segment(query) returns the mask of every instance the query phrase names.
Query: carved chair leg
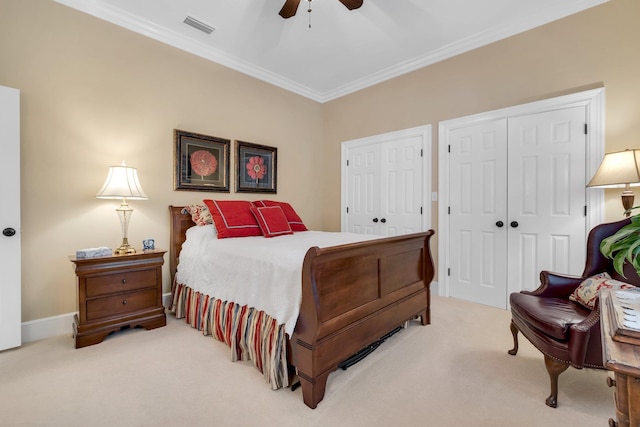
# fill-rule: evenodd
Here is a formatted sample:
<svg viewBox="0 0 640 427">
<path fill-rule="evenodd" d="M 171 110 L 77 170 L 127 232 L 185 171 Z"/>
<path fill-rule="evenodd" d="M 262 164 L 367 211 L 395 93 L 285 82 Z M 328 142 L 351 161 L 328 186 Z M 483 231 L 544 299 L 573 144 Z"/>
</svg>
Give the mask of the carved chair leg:
<svg viewBox="0 0 640 427">
<path fill-rule="evenodd" d="M 550 377 L 551 395 L 546 399 L 545 403 L 549 406 L 553 408 L 557 408 L 558 382 L 558 378 L 561 373 L 568 369 L 569 363 L 556 360 L 545 355 L 545 365 Z"/>
<path fill-rule="evenodd" d="M 510 329 L 513 337 L 514 344 L 514 348 L 508 351 L 508 354 L 512 355 L 516 355 L 518 351 L 518 330 L 514 323 L 513 324 L 513 320 L 510 325 Z"/>
</svg>

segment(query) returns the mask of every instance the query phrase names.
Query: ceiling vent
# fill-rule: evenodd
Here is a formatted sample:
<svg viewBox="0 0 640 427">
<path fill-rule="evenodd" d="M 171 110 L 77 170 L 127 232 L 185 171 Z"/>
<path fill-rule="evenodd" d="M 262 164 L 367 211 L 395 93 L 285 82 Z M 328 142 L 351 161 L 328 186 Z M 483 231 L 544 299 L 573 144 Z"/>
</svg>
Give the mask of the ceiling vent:
<svg viewBox="0 0 640 427">
<path fill-rule="evenodd" d="M 207 34 L 210 34 L 216 29 L 190 16 L 187 16 L 184 20 L 183 22 L 188 25 L 194 28 Z"/>
</svg>

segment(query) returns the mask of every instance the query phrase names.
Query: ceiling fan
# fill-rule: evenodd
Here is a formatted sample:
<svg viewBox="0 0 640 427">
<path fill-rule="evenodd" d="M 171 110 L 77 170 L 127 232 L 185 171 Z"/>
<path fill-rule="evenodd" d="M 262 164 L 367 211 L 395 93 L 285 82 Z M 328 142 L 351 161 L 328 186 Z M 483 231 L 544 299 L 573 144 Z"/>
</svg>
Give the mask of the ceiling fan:
<svg viewBox="0 0 640 427">
<path fill-rule="evenodd" d="M 286 19 L 291 17 L 295 15 L 299 5 L 300 0 L 286 0 L 282 8 L 279 13 L 279 15 Z M 362 6 L 364 0 L 338 0 L 346 7 L 350 10 L 356 9 Z"/>
</svg>

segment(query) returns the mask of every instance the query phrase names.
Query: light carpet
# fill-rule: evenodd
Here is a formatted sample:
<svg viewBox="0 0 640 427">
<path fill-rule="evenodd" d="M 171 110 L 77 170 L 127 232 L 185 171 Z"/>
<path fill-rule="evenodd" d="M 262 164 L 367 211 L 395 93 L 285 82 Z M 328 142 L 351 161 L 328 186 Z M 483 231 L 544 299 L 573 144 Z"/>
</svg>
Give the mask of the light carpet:
<svg viewBox="0 0 640 427">
<path fill-rule="evenodd" d="M 549 381 L 541 354 L 521 335 L 519 355 L 511 356 L 506 353 L 512 346 L 510 312 L 450 298 L 433 297 L 432 302 L 432 325 L 421 326 L 416 322 L 392 337 L 367 358 L 345 371 L 339 370 L 329 376 L 325 397 L 314 411 L 304 405 L 300 388 L 293 393 L 288 389 L 272 391 L 258 371 L 248 362 L 230 362 L 228 347 L 198 332 L 169 313 L 167 326 L 153 330 L 131 329 L 112 334 L 101 344 L 75 350 L 71 335 L 50 338 L 0 353 L 0 426 L 417 426 L 562 426 L 603 427 L 615 413 L 612 390 L 606 386 L 606 371 L 569 369 L 561 376 L 558 409 L 549 408 L 543 403 L 549 392 Z"/>
</svg>

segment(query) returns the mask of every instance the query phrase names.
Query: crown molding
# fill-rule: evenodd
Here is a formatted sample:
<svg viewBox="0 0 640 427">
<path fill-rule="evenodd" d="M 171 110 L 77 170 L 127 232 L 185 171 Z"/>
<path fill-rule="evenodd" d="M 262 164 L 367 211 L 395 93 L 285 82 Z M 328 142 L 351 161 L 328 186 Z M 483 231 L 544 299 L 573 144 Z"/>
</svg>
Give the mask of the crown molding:
<svg viewBox="0 0 640 427">
<path fill-rule="evenodd" d="M 509 37 L 582 11 L 607 2 L 611 0 L 585 0 L 578 3 L 567 5 L 558 4 L 557 6 L 508 25 L 494 28 L 488 31 L 482 32 L 434 50 L 424 55 L 418 56 L 403 62 L 379 71 L 323 94 L 320 102 L 326 102 L 375 85 L 391 79 L 425 67 Z"/>
</svg>

